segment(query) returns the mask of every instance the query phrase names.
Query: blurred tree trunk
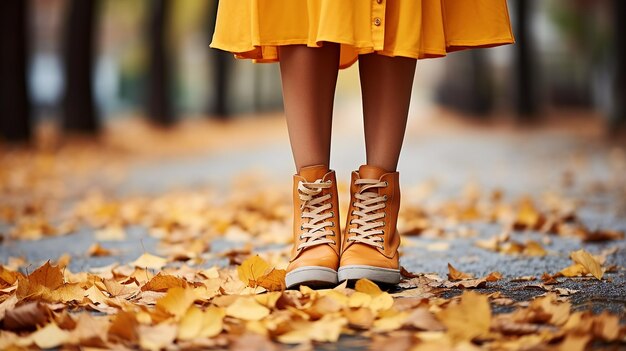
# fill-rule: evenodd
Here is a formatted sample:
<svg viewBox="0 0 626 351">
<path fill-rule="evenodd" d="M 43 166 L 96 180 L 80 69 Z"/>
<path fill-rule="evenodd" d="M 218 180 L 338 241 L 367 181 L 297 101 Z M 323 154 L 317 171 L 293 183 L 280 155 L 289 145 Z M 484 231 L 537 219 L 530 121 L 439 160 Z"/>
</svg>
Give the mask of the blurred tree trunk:
<svg viewBox="0 0 626 351">
<path fill-rule="evenodd" d="M 64 37 L 65 93 L 63 104 L 63 113 L 62 122 L 64 130 L 94 134 L 99 130 L 100 124 L 94 99 L 93 78 L 94 41 L 98 0 L 69 0 L 69 12 L 66 24 Z"/>
<path fill-rule="evenodd" d="M 533 68 L 532 53 L 533 46 L 530 30 L 530 0 L 517 0 L 515 3 L 516 9 L 515 13 L 516 17 L 516 45 L 515 43 L 516 57 L 516 108 L 517 114 L 524 119 L 528 119 L 537 113 L 538 108 L 537 103 Z"/>
<path fill-rule="evenodd" d="M 0 5 L 0 136 L 11 141 L 23 141 L 28 140 L 31 134 L 31 114 L 27 83 L 28 40 L 27 25 L 28 0 L 1 0 Z"/>
<path fill-rule="evenodd" d="M 208 116 L 215 117 L 221 119 L 227 119 L 230 113 L 228 106 L 228 84 L 230 73 L 232 54 L 216 49 L 209 49 L 209 61 L 212 65 L 211 76 L 209 80 L 212 84 L 212 91 L 214 95 L 213 99 L 208 100 L 212 102 L 208 107 Z M 217 13 L 218 1 L 212 1 L 209 6 L 209 19 L 207 22 L 209 26 L 209 41 L 211 41 L 215 28 Z"/>
<path fill-rule="evenodd" d="M 171 0 L 150 0 L 149 26 L 148 30 L 149 36 L 149 62 L 147 82 L 147 112 L 149 119 L 160 125 L 166 126 L 173 124 L 175 120 L 171 101 L 170 76 L 170 68 L 167 49 L 167 39 L 166 35 L 168 27 L 168 16 L 171 6 Z"/>
<path fill-rule="evenodd" d="M 459 53 L 447 58 L 447 69 L 443 81 L 437 90 L 437 101 L 446 106 L 454 108 L 473 117 L 485 117 L 492 111 L 494 103 L 493 81 L 491 71 L 484 50 L 472 50 Z M 464 77 L 464 79 L 458 79 L 458 77 Z"/>
<path fill-rule="evenodd" d="M 615 133 L 626 131 L 626 28 L 624 24 L 626 20 L 626 2 L 623 0 L 613 0 L 614 20 L 614 27 L 615 63 L 615 79 L 613 87 L 613 104 L 611 120 L 612 126 L 611 131 Z"/>
</svg>

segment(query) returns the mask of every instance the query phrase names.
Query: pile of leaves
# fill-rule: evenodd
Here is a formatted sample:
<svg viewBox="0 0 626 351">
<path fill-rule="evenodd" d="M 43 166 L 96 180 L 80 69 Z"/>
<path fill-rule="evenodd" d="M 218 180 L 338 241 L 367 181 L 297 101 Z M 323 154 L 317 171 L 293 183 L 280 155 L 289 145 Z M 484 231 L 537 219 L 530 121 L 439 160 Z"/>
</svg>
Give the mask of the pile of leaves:
<svg viewBox="0 0 626 351">
<path fill-rule="evenodd" d="M 358 280 L 352 289 L 344 283 L 332 289 L 314 290 L 302 285 L 298 290 L 285 290 L 284 279 L 285 271 L 274 267 L 258 255 L 249 256 L 237 267 L 195 269 L 185 265 L 174 266 L 166 259 L 150 254 L 145 254 L 128 265 L 115 265 L 74 273 L 65 267 L 48 262 L 26 275 L 5 266 L 0 267 L 0 349 L 15 349 L 69 347 L 166 349 L 190 349 L 237 346 L 252 342 L 246 349 L 276 349 L 276 343 L 310 345 L 315 342 L 335 342 L 343 335 L 358 335 L 372 339 L 374 343 L 394 344 L 396 350 L 465 349 L 530 349 L 553 346 L 563 350 L 583 350 L 590 342 L 617 343 L 626 341 L 626 328 L 620 327 L 619 317 L 605 312 L 595 315 L 588 311 L 573 311 L 570 303 L 556 291 L 550 291 L 529 302 L 515 302 L 499 293 L 483 294 L 465 289 L 484 285 L 502 278 L 498 271 L 478 279 L 449 265 L 448 280 L 432 274 L 414 274 L 404 271 L 403 290 L 391 294 L 366 279 Z M 572 253 L 574 264 L 565 269 L 602 279 L 603 270 L 599 263 L 584 250 Z M 515 306 L 513 312 L 497 314 L 491 313 L 494 303 Z M 443 299 L 441 291 L 460 288 L 463 294 Z"/>
<path fill-rule="evenodd" d="M 294 343 L 306 350 L 316 343 L 335 342 L 341 338 L 367 338 L 373 349 L 413 350 L 534 349 L 582 350 L 591 345 L 621 347 L 626 341 L 626 329 L 620 325 L 620 316 L 606 312 L 596 314 L 573 307 L 569 299 L 577 291 L 558 286 L 566 278 L 608 280 L 606 275 L 623 268 L 604 265 L 610 250 L 594 256 L 583 249 L 569 253 L 573 263 L 538 276 L 518 277 L 509 280 L 528 282 L 543 293 L 530 301 L 519 301 L 494 288 L 507 272 L 492 272 L 479 278 L 448 264 L 448 276 L 402 271 L 404 278 L 396 290 L 384 291 L 368 280 L 359 280 L 353 287 L 343 283 L 333 289 L 313 290 L 305 286 L 295 290 L 285 290 L 284 276 L 291 232 L 291 196 L 289 187 L 266 180 L 252 172 L 237 180 L 228 192 L 213 188 L 171 191 L 151 196 L 111 195 L 132 157 L 116 147 L 103 148 L 91 145 L 70 145 L 60 150 L 35 152 L 22 150 L 0 154 L 0 221 L 8 230 L 0 233 L 0 241 L 33 240 L 75 233 L 80 228 L 91 228 L 95 241 L 86 254 L 93 257 L 114 256 L 118 253 L 102 243 L 126 240 L 128 227 L 140 226 L 159 241 L 157 255 L 146 253 L 131 262 L 73 272 L 67 266 L 72 258 L 67 254 L 32 271 L 31 263 L 19 257 L 4 257 L 0 269 L 0 349 L 65 348 L 173 350 L 216 348 L 275 350 Z M 477 236 L 471 222 L 499 224 L 502 234 L 474 242 L 477 247 L 501 254 L 540 257 L 550 254 L 544 247 L 555 236 L 565 236 L 587 242 L 622 240 L 625 234 L 618 230 L 588 227 L 575 211 L 583 202 L 553 193 L 538 197 L 507 197 L 502 190 L 482 191 L 470 185 L 461 197 L 429 204 L 406 189 L 398 225 L 401 235 L 448 239 Z M 210 248 L 216 238 L 237 242 L 255 242 L 255 246 L 216 254 Z M 512 233 L 522 231 L 544 234 L 539 240 L 516 241 Z M 204 264 L 216 255 L 226 259 L 226 265 L 208 267 Z M 447 250 L 448 242 L 439 242 L 427 247 L 435 251 Z M 343 200 L 347 199 L 348 184 L 342 183 L 338 187 Z M 256 256 L 252 250 L 272 244 L 274 248 Z M 620 182 L 613 193 L 626 194 Z"/>
</svg>

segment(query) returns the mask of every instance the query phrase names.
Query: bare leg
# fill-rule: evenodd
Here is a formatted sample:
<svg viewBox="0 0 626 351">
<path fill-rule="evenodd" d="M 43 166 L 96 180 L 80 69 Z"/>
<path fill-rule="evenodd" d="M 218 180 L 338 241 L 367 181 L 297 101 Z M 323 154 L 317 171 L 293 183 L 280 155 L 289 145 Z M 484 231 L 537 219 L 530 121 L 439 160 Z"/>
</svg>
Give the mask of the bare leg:
<svg viewBox="0 0 626 351">
<path fill-rule="evenodd" d="M 367 164 L 380 167 L 388 171 L 395 171 L 397 166 L 405 132 L 412 87 L 417 60 L 403 57 L 389 57 L 377 54 L 368 54 L 359 56 L 359 68 L 363 103 Z"/>
<path fill-rule="evenodd" d="M 339 57 L 339 45 L 334 43 L 326 43 L 320 48 L 312 48 L 302 45 L 279 46 L 280 66 L 283 91 L 284 105 L 292 151 L 297 171 L 303 167 L 320 164 L 329 165 L 332 117 L 334 97 L 338 73 Z"/>
</svg>

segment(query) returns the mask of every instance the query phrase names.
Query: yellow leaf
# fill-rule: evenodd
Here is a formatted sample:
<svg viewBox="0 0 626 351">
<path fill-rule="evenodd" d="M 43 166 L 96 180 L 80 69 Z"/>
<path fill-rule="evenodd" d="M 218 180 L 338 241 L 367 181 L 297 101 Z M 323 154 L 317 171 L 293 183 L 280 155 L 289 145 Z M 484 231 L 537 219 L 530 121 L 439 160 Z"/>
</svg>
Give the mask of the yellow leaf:
<svg viewBox="0 0 626 351">
<path fill-rule="evenodd" d="M 148 253 L 144 253 L 144 254 L 134 261 L 130 263 L 133 266 L 140 268 L 144 268 L 155 269 L 157 270 L 162 268 L 166 265 L 167 261 L 166 259 Z"/>
<path fill-rule="evenodd" d="M 269 273 L 262 276 L 256 282 L 257 285 L 263 287 L 269 291 L 281 291 L 285 290 L 286 286 L 285 279 L 286 271 L 282 269 L 272 269 Z"/>
<path fill-rule="evenodd" d="M 250 321 L 256 320 L 260 320 L 269 315 L 270 311 L 268 308 L 258 303 L 254 298 L 248 297 L 239 297 L 230 305 L 226 309 L 226 315 L 240 319 Z"/>
<path fill-rule="evenodd" d="M 138 323 L 135 314 L 128 312 L 122 310 L 116 314 L 109 328 L 108 333 L 108 338 L 119 339 L 129 342 L 135 342 L 138 338 L 138 334 L 137 329 Z"/>
<path fill-rule="evenodd" d="M 357 292 L 361 292 L 369 295 L 373 297 L 380 295 L 382 292 L 378 286 L 378 285 L 367 279 L 363 278 L 357 281 L 355 285 L 355 289 Z"/>
<path fill-rule="evenodd" d="M 177 339 L 182 340 L 187 340 L 192 339 L 197 337 L 202 327 L 203 317 L 203 312 L 198 308 L 192 305 L 181 319 L 179 326 Z"/>
<path fill-rule="evenodd" d="M 255 288 L 257 280 L 264 275 L 266 271 L 270 268 L 269 264 L 265 261 L 258 255 L 255 255 L 248 258 L 239 266 L 237 268 L 239 279 L 247 285 Z"/>
<path fill-rule="evenodd" d="M 541 244 L 535 241 L 529 240 L 531 241 L 526 242 L 525 247 L 523 250 L 523 254 L 530 256 L 544 256 L 548 253 L 547 252 L 541 245 Z"/>
<path fill-rule="evenodd" d="M 459 271 L 455 268 L 449 263 L 448 264 L 448 271 L 449 269 L 448 278 L 449 280 L 453 281 L 455 280 L 470 279 L 474 278 L 473 275 Z"/>
<path fill-rule="evenodd" d="M 591 255 L 587 252 L 582 249 L 577 251 L 572 252 L 570 255 L 573 261 L 585 267 L 586 271 L 591 274 L 599 280 L 602 280 L 603 272 L 600 263 Z"/>
<path fill-rule="evenodd" d="M 86 290 L 85 291 L 85 297 L 95 304 L 106 304 L 107 297 L 103 294 L 101 290 L 99 289 L 94 285 L 93 286 Z"/>
<path fill-rule="evenodd" d="M 587 273 L 587 269 L 583 266 L 580 264 L 576 263 L 572 265 L 565 268 L 558 273 L 561 275 L 567 277 L 573 277 L 582 276 L 582 275 Z"/>
<path fill-rule="evenodd" d="M 167 294 L 156 302 L 156 307 L 157 309 L 168 313 L 176 317 L 181 317 L 194 302 L 195 298 L 195 294 L 192 289 L 187 289 L 179 287 L 175 287 L 168 290 Z"/>
<path fill-rule="evenodd" d="M 491 312 L 487 296 L 466 290 L 461 297 L 460 303 L 451 305 L 437 314 L 437 318 L 446 326 L 450 337 L 458 341 L 469 340 L 481 335 L 488 334 L 491 321 Z"/>
<path fill-rule="evenodd" d="M 158 351 L 172 345 L 176 337 L 177 331 L 176 325 L 169 323 L 162 323 L 154 326 L 140 325 L 138 329 L 139 335 L 139 344 L 143 350 L 149 350 Z"/>
<path fill-rule="evenodd" d="M 342 317 L 340 318 L 330 315 L 326 315 L 319 320 L 314 322 L 301 322 L 294 325 L 295 329 L 277 337 L 278 341 L 289 344 L 298 344 L 311 341 L 326 342 L 336 342 L 341 334 L 342 329 L 347 323 L 347 319 Z"/>
<path fill-rule="evenodd" d="M 126 239 L 126 235 L 125 231 L 122 227 L 116 226 L 112 226 L 101 229 L 95 232 L 95 239 L 99 241 L 122 241 Z"/>
<path fill-rule="evenodd" d="M 391 308 L 392 307 L 394 302 L 392 297 L 388 294 L 388 293 L 384 292 L 379 295 L 374 297 L 373 297 L 371 302 L 369 306 L 372 311 L 376 313 L 376 312 L 381 311 L 385 311 Z"/>
<path fill-rule="evenodd" d="M 378 332 L 386 332 L 394 330 L 401 328 L 404 323 L 407 319 L 408 313 L 404 312 L 400 312 L 390 316 L 386 316 L 374 321 L 373 329 Z"/>
<path fill-rule="evenodd" d="M 350 295 L 350 296 L 348 300 L 348 306 L 352 308 L 365 307 L 369 307 L 370 304 L 372 300 L 371 296 L 367 294 L 362 292 L 357 291 Z"/>
<path fill-rule="evenodd" d="M 69 338 L 69 333 L 66 331 L 61 329 L 54 323 L 50 323 L 31 334 L 30 337 L 34 344 L 43 349 L 55 348 L 60 346 L 64 344 Z"/>
<path fill-rule="evenodd" d="M 368 308 L 358 308 L 356 309 L 348 309 L 345 313 L 345 315 L 348 320 L 349 325 L 354 328 L 359 329 L 367 330 L 373 325 L 375 317 L 372 311 Z"/>
<path fill-rule="evenodd" d="M 69 283 L 63 285 L 52 291 L 48 293 L 47 292 L 42 295 L 44 299 L 53 302 L 60 302 L 67 303 L 73 301 L 82 302 L 85 295 L 85 290 L 77 283 Z"/>
<path fill-rule="evenodd" d="M 208 307 L 203 314 L 203 318 L 202 327 L 198 336 L 201 338 L 210 338 L 220 334 L 223 328 L 223 319 L 225 315 L 224 309 L 219 307 Z"/>
</svg>

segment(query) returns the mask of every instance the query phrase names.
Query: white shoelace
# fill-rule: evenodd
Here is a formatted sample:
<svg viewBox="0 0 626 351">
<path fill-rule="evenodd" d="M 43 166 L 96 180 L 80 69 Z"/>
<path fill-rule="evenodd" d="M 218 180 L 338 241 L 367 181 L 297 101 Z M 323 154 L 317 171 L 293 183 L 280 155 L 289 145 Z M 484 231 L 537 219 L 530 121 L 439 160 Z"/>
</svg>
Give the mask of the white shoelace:
<svg viewBox="0 0 626 351">
<path fill-rule="evenodd" d="M 384 249 L 383 243 L 385 239 L 379 235 L 384 234 L 384 230 L 376 228 L 384 227 L 385 222 L 378 220 L 385 217 L 385 212 L 380 210 L 386 207 L 387 195 L 380 195 L 376 192 L 367 190 L 378 188 L 383 188 L 388 186 L 388 182 L 375 179 L 356 179 L 355 185 L 362 185 L 357 193 L 354 195 L 356 200 L 353 206 L 359 209 L 353 210 L 353 215 L 359 217 L 351 220 L 350 224 L 357 224 L 358 226 L 349 230 L 350 236 L 347 240 L 366 244 L 377 248 Z"/>
<path fill-rule="evenodd" d="M 325 227 L 334 226 L 333 221 L 325 221 L 329 218 L 333 217 L 334 213 L 330 212 L 322 213 L 332 207 L 331 203 L 326 202 L 331 198 L 331 194 L 320 196 L 322 189 L 329 188 L 333 185 L 330 180 L 325 182 L 319 179 L 314 182 L 306 182 L 300 181 L 297 188 L 299 197 L 302 202 L 301 207 L 301 217 L 311 219 L 307 222 L 302 224 L 300 229 L 303 231 L 300 235 L 300 239 L 305 241 L 301 242 L 297 249 L 298 250 L 317 245 L 329 243 L 335 244 L 335 240 L 327 239 L 326 236 L 331 235 L 335 233 Z"/>
</svg>

